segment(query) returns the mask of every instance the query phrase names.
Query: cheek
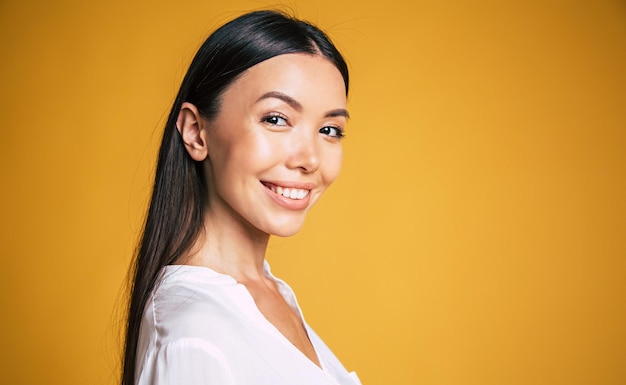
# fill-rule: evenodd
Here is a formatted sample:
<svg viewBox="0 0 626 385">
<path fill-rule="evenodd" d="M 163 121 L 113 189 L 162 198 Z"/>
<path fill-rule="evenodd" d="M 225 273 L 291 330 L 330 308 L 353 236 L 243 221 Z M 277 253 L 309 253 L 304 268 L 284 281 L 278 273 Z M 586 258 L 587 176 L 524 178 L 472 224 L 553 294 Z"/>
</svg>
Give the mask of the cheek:
<svg viewBox="0 0 626 385">
<path fill-rule="evenodd" d="M 322 177 L 327 185 L 332 184 L 339 175 L 342 164 L 342 150 L 340 146 L 327 152 L 324 157 L 324 164 L 322 172 Z"/>
<path fill-rule="evenodd" d="M 276 153 L 275 149 L 267 139 L 257 133 L 251 132 L 243 132 L 236 136 L 233 136 L 222 140 L 217 144 L 219 157 L 219 163 L 226 169 L 232 169 L 231 171 L 243 172 L 245 170 L 257 168 Z"/>
<path fill-rule="evenodd" d="M 282 156 L 281 147 L 272 141 L 271 138 L 266 136 L 261 133 L 251 133 L 243 137 L 239 138 L 238 142 L 233 145 L 228 161 L 233 167 L 244 168 L 248 171 L 253 172 L 257 172 L 262 171 L 266 168 L 276 163 L 276 159 Z"/>
</svg>

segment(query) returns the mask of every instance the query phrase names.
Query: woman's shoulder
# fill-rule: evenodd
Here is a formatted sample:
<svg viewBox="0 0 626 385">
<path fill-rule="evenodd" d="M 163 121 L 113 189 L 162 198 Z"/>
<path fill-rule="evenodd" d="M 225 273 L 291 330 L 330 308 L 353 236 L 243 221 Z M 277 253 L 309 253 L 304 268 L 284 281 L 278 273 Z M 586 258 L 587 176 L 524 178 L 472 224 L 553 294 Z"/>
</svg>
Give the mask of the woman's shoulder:
<svg viewBox="0 0 626 385">
<path fill-rule="evenodd" d="M 206 286 L 228 286 L 238 283 L 230 276 L 219 273 L 207 267 L 202 266 L 182 265 L 167 265 L 162 269 L 161 283 L 177 286 L 186 284 Z"/>
<path fill-rule="evenodd" d="M 216 272 L 207 268 L 194 266 L 182 265 L 169 265 L 164 268 L 162 272 L 161 278 L 154 290 L 150 300 L 159 310 L 167 312 L 173 307 L 179 310 L 182 308 L 198 306 L 213 306 L 228 300 L 233 296 L 233 292 L 237 292 L 237 282 L 230 277 Z"/>
<path fill-rule="evenodd" d="M 244 317 L 253 305 L 253 301 L 242 286 L 231 277 L 216 272 L 207 268 L 183 265 L 172 265 L 166 267 L 162 273 L 162 278 L 153 292 L 146 306 L 142 322 L 148 330 L 159 331 L 160 337 L 169 340 L 180 338 L 208 338 L 218 331 L 231 327 Z"/>
</svg>

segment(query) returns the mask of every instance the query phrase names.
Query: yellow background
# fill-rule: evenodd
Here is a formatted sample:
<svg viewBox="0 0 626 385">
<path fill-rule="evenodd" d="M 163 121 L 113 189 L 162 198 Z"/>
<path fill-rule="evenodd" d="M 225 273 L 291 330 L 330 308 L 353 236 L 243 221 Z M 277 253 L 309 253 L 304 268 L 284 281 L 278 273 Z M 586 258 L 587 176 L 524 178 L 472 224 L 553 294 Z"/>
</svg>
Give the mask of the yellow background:
<svg viewBox="0 0 626 385">
<path fill-rule="evenodd" d="M 364 384 L 626 384 L 626 4 L 619 0 L 577 1 L 419 1 L 287 1 L 298 16 L 314 21 L 329 32 L 350 62 L 353 84 L 349 106 L 352 116 L 345 145 L 345 162 L 341 177 L 311 215 L 303 231 L 292 239 L 273 239 L 268 255 L 275 272 L 294 286 L 308 319 L 349 369 L 357 370 Z M 1 229 L 2 267 L 0 274 L 1 325 L 0 382 L 8 384 L 112 384 L 116 380 L 121 288 L 143 215 L 162 124 L 189 61 L 202 40 L 216 26 L 246 10 L 277 5 L 266 1 L 67 1 L 0 0 Z"/>
</svg>

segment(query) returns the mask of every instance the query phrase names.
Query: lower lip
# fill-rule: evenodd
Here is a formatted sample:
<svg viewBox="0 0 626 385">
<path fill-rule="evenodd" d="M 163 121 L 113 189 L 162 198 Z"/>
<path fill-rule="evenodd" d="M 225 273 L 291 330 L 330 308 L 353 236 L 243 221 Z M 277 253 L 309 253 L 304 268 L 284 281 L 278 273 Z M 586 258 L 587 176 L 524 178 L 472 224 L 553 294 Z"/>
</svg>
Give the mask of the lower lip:
<svg viewBox="0 0 626 385">
<path fill-rule="evenodd" d="M 292 210 L 302 210 L 308 207 L 309 203 L 310 195 L 310 190 L 308 195 L 302 199 L 299 200 L 287 198 L 283 196 L 276 193 L 270 189 L 264 186 L 265 189 L 270 197 L 277 203 L 281 206 L 287 209 Z"/>
</svg>

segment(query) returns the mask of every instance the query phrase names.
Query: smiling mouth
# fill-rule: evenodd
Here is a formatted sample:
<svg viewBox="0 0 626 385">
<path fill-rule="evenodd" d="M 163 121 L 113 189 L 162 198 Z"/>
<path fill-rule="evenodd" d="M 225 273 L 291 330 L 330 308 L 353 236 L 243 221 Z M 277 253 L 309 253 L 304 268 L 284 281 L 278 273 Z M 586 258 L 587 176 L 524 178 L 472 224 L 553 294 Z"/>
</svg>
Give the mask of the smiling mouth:
<svg viewBox="0 0 626 385">
<path fill-rule="evenodd" d="M 275 185 L 267 183 L 263 183 L 265 187 L 269 189 L 273 192 L 286 198 L 297 200 L 301 200 L 305 198 L 310 194 L 310 190 L 306 189 L 302 189 L 285 187 Z"/>
</svg>

